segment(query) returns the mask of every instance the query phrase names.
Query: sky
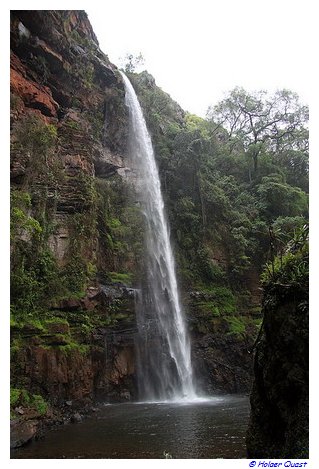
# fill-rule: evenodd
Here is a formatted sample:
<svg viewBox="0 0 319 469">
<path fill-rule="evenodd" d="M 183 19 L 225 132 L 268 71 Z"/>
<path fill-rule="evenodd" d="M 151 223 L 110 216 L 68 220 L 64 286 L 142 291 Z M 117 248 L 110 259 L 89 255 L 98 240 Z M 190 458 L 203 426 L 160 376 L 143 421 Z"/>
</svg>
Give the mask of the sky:
<svg viewBox="0 0 319 469">
<path fill-rule="evenodd" d="M 234 86 L 241 86 L 249 91 L 264 89 L 271 91 L 283 88 L 287 88 L 298 93 L 302 103 L 309 104 L 311 97 L 311 75 L 309 71 L 310 50 L 309 45 L 311 41 L 309 24 L 311 1 L 261 0 L 209 0 L 186 1 L 172 0 L 151 1 L 139 0 L 130 1 L 118 0 L 101 3 L 100 9 L 89 6 L 85 8 L 102 49 L 116 65 L 121 64 L 120 58 L 129 53 L 136 55 L 141 52 L 145 59 L 145 67 L 154 77 L 158 85 L 172 96 L 185 110 L 204 117 L 209 105 L 217 104 Z"/>
</svg>

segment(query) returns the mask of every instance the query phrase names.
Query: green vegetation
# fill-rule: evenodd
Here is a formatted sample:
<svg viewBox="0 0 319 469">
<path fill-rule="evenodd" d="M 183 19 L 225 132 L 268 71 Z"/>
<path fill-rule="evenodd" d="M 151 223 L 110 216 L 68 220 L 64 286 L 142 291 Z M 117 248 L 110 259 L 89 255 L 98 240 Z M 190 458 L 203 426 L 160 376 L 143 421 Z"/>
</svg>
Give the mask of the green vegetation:
<svg viewBox="0 0 319 469">
<path fill-rule="evenodd" d="M 77 30 L 78 29 L 72 29 L 68 37 L 71 42 L 78 46 L 79 45 L 83 47 L 86 51 L 95 52 L 97 48 L 97 47 L 93 40 L 87 36 L 81 36 Z M 66 18 L 65 21 L 68 21 L 68 18 Z"/>
<path fill-rule="evenodd" d="M 45 415 L 48 409 L 48 405 L 41 395 L 30 394 L 28 391 L 22 388 L 10 388 L 10 407 L 14 410 L 15 407 L 20 406 L 33 410 L 34 410 L 41 416 Z"/>
<path fill-rule="evenodd" d="M 32 69 L 35 70 L 38 76 L 38 79 L 41 84 L 47 84 L 48 80 L 50 76 L 50 66 L 46 59 L 42 56 L 32 55 L 29 61 L 29 64 Z"/>
<path fill-rule="evenodd" d="M 88 89 L 92 89 L 93 85 L 94 73 L 94 68 L 93 64 L 89 63 L 84 67 L 79 67 L 78 70 L 79 76 L 81 77 L 83 84 L 83 86 L 87 88 Z"/>
<path fill-rule="evenodd" d="M 229 334 L 240 335 L 244 334 L 246 329 L 245 323 L 242 318 L 234 316 L 233 316 L 226 318 L 226 319 L 229 324 L 229 330 L 230 328 Z"/>
<path fill-rule="evenodd" d="M 32 217 L 37 219 L 43 215 L 43 210 L 49 201 L 46 201 L 50 194 L 50 203 L 56 201 L 57 192 L 60 184 L 64 181 L 64 176 L 61 159 L 57 155 L 57 129 L 55 125 L 46 123 L 36 115 L 27 115 L 22 117 L 14 123 L 12 130 L 11 143 L 11 153 L 13 161 L 21 162 L 25 170 L 21 178 L 22 187 L 15 191 L 13 185 L 12 206 L 13 223 L 20 218 L 23 223 L 23 215 L 19 210 L 30 210 L 35 204 L 37 199 L 39 213 Z M 29 198 L 24 200 L 24 207 L 21 206 L 23 193 Z"/>
<path fill-rule="evenodd" d="M 76 29 L 72 29 L 68 35 L 68 39 L 71 45 L 76 48 L 77 55 L 76 59 L 73 64 L 69 72 L 72 77 L 75 84 L 79 85 L 83 88 L 87 90 L 91 90 L 94 85 L 95 70 L 92 61 L 92 59 L 95 54 L 97 49 L 97 45 L 91 39 L 86 36 L 82 36 Z"/>
<path fill-rule="evenodd" d="M 15 126 L 15 139 L 13 143 L 16 147 L 26 152 L 29 151 L 31 154 L 39 156 L 44 156 L 48 151 L 54 147 L 57 136 L 57 130 L 55 126 L 51 124 L 45 124 L 42 119 L 35 116 L 28 116 L 23 119 L 18 121 Z"/>
<path fill-rule="evenodd" d="M 280 254 L 274 257 L 271 262 L 266 265 L 266 269 L 263 272 L 261 278 L 262 284 L 266 287 L 278 284 L 282 286 L 292 287 L 295 286 L 307 290 L 309 282 L 309 254 L 308 231 L 308 225 L 304 225 L 301 229 L 296 230 L 294 237 L 288 242 L 284 249 L 281 250 Z"/>
<path fill-rule="evenodd" d="M 207 120 L 184 113 L 170 97 L 155 85 L 154 79 L 146 71 L 139 74 L 132 73 L 130 77 L 141 101 L 154 144 L 177 258 L 178 272 L 186 288 L 211 288 L 212 284 L 230 289 L 237 299 L 246 288 L 248 272 L 252 270 L 261 272 L 271 253 L 269 232 L 275 233 L 277 242 L 275 249 L 278 253 L 285 239 L 292 237 L 295 230 L 306 222 L 308 215 L 308 133 L 307 129 L 308 109 L 300 104 L 296 95 L 288 90 L 279 91 L 272 97 L 263 92 L 250 94 L 241 89 L 232 90 L 228 97 L 213 109 L 209 110 Z"/>
<path fill-rule="evenodd" d="M 228 97 L 208 111 L 208 116 L 216 125 L 216 131 L 221 125 L 227 130 L 227 144 L 231 152 L 238 145 L 243 148 L 247 157 L 253 160 L 253 173 L 257 173 L 260 156 L 266 152 L 273 153 L 277 156 L 287 152 L 308 152 L 308 133 L 305 126 L 309 117 L 309 111 L 307 107 L 301 105 L 297 94 L 285 89 L 276 91 L 271 97 L 264 91 L 253 93 L 248 93 L 243 89 L 237 87 L 229 93 Z"/>
<path fill-rule="evenodd" d="M 223 286 L 212 285 L 209 289 L 203 285 L 198 287 L 202 298 L 201 298 L 195 302 L 200 311 L 209 315 L 216 316 L 222 316 L 231 314 L 236 311 L 236 299 L 231 289 Z"/>
<path fill-rule="evenodd" d="M 197 308 L 200 313 L 201 314 L 207 316 L 219 317 L 220 315 L 220 310 L 215 304 L 215 302 L 211 301 L 200 301 L 195 303 Z"/>
<path fill-rule="evenodd" d="M 23 240 L 17 240 L 14 253 L 16 255 L 12 258 L 11 291 L 11 297 L 12 313 L 15 319 L 19 320 L 28 319 L 37 319 L 48 306 L 52 300 L 63 292 L 63 286 L 59 269 L 52 253 L 47 247 L 38 247 L 38 250 L 33 249 L 33 245 Z"/>
<path fill-rule="evenodd" d="M 23 347 L 23 337 L 31 333 L 35 336 L 39 336 L 41 344 L 60 347 L 66 353 L 76 350 L 82 353 L 87 353 L 91 338 L 91 331 L 97 325 L 105 325 L 105 311 L 103 323 L 97 313 L 94 322 L 87 316 L 78 313 L 77 325 L 72 327 L 72 333 L 69 332 L 68 312 L 52 311 L 52 306 L 62 300 L 79 299 L 84 296 L 87 283 L 95 279 L 97 272 L 96 260 L 92 256 L 95 237 L 96 223 L 95 205 L 97 198 L 94 178 L 83 175 L 79 177 L 82 198 L 88 209 L 69 215 L 61 228 L 68 233 L 68 251 L 66 261 L 61 265 L 49 246 L 49 239 L 59 225 L 52 223 L 52 212 L 49 199 L 45 193 L 45 181 L 41 182 L 44 194 L 40 198 L 33 185 L 29 187 L 30 192 L 13 188 L 11 197 L 11 324 L 17 336 L 13 337 L 11 353 L 15 356 Z M 32 174 L 35 181 L 40 177 L 38 172 Z"/>
<path fill-rule="evenodd" d="M 108 272 L 106 275 L 110 280 L 113 283 L 122 283 L 128 286 L 129 285 L 132 283 L 132 279 L 133 275 L 132 273 L 128 273 L 112 272 Z"/>
<path fill-rule="evenodd" d="M 31 205 L 31 198 L 29 193 L 21 191 L 13 190 L 10 195 L 10 236 L 13 241 L 17 236 L 35 236 L 39 237 L 42 231 L 42 229 L 38 221 L 34 218 L 30 216 L 28 212 L 30 211 Z"/>
<path fill-rule="evenodd" d="M 45 401 L 41 395 L 33 395 L 31 401 L 32 404 L 40 415 L 45 415 L 47 411 L 48 407 L 47 403 Z"/>
<path fill-rule="evenodd" d="M 103 109 L 96 109 L 95 112 L 85 111 L 84 114 L 85 117 L 90 124 L 91 125 L 92 133 L 93 137 L 98 140 L 102 138 L 103 134 L 104 124 L 104 119 L 105 121 Z"/>
<path fill-rule="evenodd" d="M 11 93 L 10 94 L 10 110 L 14 110 L 13 111 L 19 108 L 20 105 L 24 103 L 23 102 L 21 98 L 15 94 Z"/>
<path fill-rule="evenodd" d="M 60 345 L 59 344 L 58 349 L 67 355 L 72 353 L 72 352 L 76 351 L 81 354 L 85 355 L 89 352 L 90 348 L 90 346 L 86 344 L 80 344 L 75 342 L 71 342 L 65 345 Z"/>
<path fill-rule="evenodd" d="M 103 272 L 106 281 L 122 282 L 128 285 L 132 284 L 134 280 L 132 272 L 137 273 L 140 261 L 143 243 L 143 229 L 142 216 L 138 205 L 135 204 L 130 189 L 119 176 L 115 175 L 110 177 L 106 180 L 102 179 L 97 179 L 97 190 L 98 198 L 97 202 L 98 212 L 98 227 L 99 243 L 105 259 L 105 263 L 101 270 Z"/>
<path fill-rule="evenodd" d="M 10 390 L 10 405 L 13 407 L 17 405 L 19 401 L 23 402 L 24 403 L 29 404 L 30 400 L 30 399 L 29 395 L 27 391 L 23 389 L 19 389 L 13 388 L 11 389 Z"/>
<path fill-rule="evenodd" d="M 81 124 L 79 122 L 69 119 L 70 120 L 66 120 L 66 122 L 64 124 L 65 127 L 76 131 L 79 130 L 81 130 Z"/>
<path fill-rule="evenodd" d="M 36 178 L 42 178 L 45 176 L 47 180 L 51 180 L 52 183 L 56 183 L 61 176 L 61 170 L 59 163 L 56 159 L 55 151 L 57 139 L 57 128 L 51 124 L 47 124 L 41 119 L 34 115 L 30 116 L 29 115 L 17 121 L 13 128 L 13 136 L 11 140 L 11 154 L 20 153 L 27 155 L 28 159 L 27 169 L 25 178 L 31 185 L 34 184 Z"/>
<path fill-rule="evenodd" d="M 131 73 L 136 72 L 136 69 L 144 65 L 145 60 L 142 54 L 140 53 L 136 56 L 130 53 L 127 53 L 123 60 L 122 59 L 125 72 L 127 73 Z"/>
<path fill-rule="evenodd" d="M 69 182 L 61 167 L 61 159 L 56 152 L 57 131 L 55 126 L 46 124 L 35 115 L 24 117 L 15 123 L 12 130 L 12 156 L 22 153 L 28 156 L 25 173 L 22 180 L 23 184 L 13 185 L 11 193 L 11 299 L 13 320 L 20 322 L 38 320 L 55 301 L 67 297 L 79 298 L 83 296 L 87 283 L 97 273 L 93 257 L 87 257 L 88 247 L 94 243 L 95 221 L 96 214 L 95 209 L 96 196 L 95 181 L 92 176 L 81 173 L 71 181 L 74 187 L 80 186 L 79 202 L 84 208 L 68 218 L 61 227 L 55 219 L 56 206 L 60 199 L 61 187 Z M 60 227 L 70 233 L 68 257 L 62 266 L 59 262 L 49 246 L 49 241 Z M 72 130 L 80 124 L 69 120 Z"/>
<path fill-rule="evenodd" d="M 46 325 L 54 324 L 61 325 L 67 325 L 69 324 L 67 320 L 65 318 L 53 317 L 55 318 L 50 318 L 45 320 Z"/>
<path fill-rule="evenodd" d="M 190 303 L 199 332 L 222 331 L 241 340 L 255 337 L 261 325 L 260 310 L 250 292 L 252 272 L 257 280 L 267 263 L 262 279 L 264 285 L 270 282 L 307 284 L 308 271 L 306 264 L 308 249 L 305 245 L 300 252 L 286 248 L 287 241 L 297 236 L 308 219 L 308 108 L 300 104 L 295 93 L 283 90 L 270 97 L 264 92 L 250 94 L 241 89 L 234 89 L 225 100 L 209 111 L 206 120 L 184 112 L 175 102 L 155 84 L 153 77 L 146 72 L 130 74 L 130 78 L 139 97 L 155 149 L 177 263 L 177 272 L 185 290 L 192 290 L 200 293 Z"/>
</svg>

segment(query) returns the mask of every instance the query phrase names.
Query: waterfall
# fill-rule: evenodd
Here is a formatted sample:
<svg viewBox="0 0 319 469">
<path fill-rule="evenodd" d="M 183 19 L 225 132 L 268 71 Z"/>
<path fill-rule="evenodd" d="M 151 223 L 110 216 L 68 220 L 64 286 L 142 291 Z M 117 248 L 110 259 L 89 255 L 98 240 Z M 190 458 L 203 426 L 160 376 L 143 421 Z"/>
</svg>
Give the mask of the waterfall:
<svg viewBox="0 0 319 469">
<path fill-rule="evenodd" d="M 138 332 L 137 349 L 138 384 L 140 399 L 153 401 L 158 400 L 191 400 L 196 398 L 193 381 L 190 343 L 181 306 L 176 277 L 174 259 L 170 242 L 168 225 L 166 220 L 159 176 L 151 140 L 139 102 L 134 90 L 128 78 L 122 73 L 126 92 L 125 101 L 129 111 L 129 152 L 132 164 L 137 174 L 137 191 L 145 221 L 145 264 L 146 278 L 142 285 L 141 292 L 136 302 L 136 308 Z"/>
</svg>

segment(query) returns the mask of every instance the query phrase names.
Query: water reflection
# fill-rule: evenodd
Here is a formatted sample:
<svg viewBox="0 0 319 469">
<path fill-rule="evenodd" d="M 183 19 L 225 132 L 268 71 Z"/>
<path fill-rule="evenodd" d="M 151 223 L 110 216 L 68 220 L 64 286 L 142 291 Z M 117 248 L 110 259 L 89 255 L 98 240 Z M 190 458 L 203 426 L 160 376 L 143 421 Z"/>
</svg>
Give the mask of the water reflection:
<svg viewBox="0 0 319 469">
<path fill-rule="evenodd" d="M 31 444 L 12 453 L 12 458 L 163 458 L 164 452 L 168 452 L 175 458 L 245 458 L 245 435 L 248 419 L 248 398 L 243 396 L 226 396 L 195 403 L 155 403 L 119 404 L 107 406 L 96 415 L 79 424 L 69 425 L 50 432 L 43 441 L 32 442 Z"/>
</svg>

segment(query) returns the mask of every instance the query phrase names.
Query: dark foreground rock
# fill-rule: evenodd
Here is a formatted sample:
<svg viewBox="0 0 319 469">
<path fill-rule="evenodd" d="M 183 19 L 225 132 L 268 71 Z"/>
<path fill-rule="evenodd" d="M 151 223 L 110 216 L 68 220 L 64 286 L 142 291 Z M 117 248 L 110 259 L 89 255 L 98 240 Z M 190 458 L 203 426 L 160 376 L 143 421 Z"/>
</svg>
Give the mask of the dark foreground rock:
<svg viewBox="0 0 319 469">
<path fill-rule="evenodd" d="M 37 422 L 33 421 L 12 421 L 10 431 L 10 448 L 14 449 L 22 446 L 29 442 L 36 435 L 37 429 Z"/>
<path fill-rule="evenodd" d="M 249 393 L 252 381 L 252 357 L 250 350 L 252 343 L 247 341 L 245 338 L 232 335 L 225 334 L 220 333 L 210 333 L 203 335 L 196 335 L 193 339 L 192 349 L 193 355 L 193 365 L 197 383 L 199 383 L 199 387 L 207 394 L 224 393 Z"/>
<path fill-rule="evenodd" d="M 248 458 L 303 458 L 308 457 L 308 316 L 308 293 L 305 288 L 291 287 L 284 285 L 276 285 L 265 291 L 264 306 L 264 324 L 256 350 L 254 362 L 254 373 L 255 377 L 251 397 L 251 414 L 247 437 L 247 444 Z"/>
</svg>

